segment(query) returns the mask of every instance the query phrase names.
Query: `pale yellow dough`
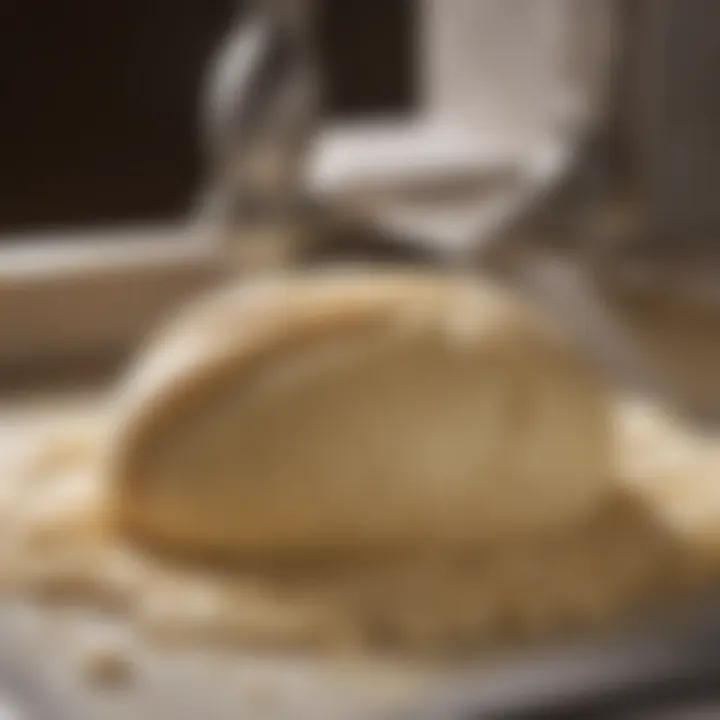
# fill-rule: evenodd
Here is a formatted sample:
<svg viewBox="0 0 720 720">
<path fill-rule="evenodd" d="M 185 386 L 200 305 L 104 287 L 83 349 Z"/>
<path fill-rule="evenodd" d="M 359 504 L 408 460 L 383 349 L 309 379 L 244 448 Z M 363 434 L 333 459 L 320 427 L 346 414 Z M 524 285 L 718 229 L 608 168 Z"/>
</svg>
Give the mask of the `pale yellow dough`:
<svg viewBox="0 0 720 720">
<path fill-rule="evenodd" d="M 597 508 L 610 483 L 611 439 L 603 386 L 587 361 L 560 332 L 521 300 L 487 282 L 436 275 L 367 273 L 345 270 L 256 281 L 218 293 L 185 311 L 142 357 L 122 388 L 121 430 L 115 442 L 108 480 L 115 494 L 112 509 L 120 526 L 130 535 L 177 550 L 239 557 L 256 551 L 303 552 L 477 545 L 579 523 Z"/>
<path fill-rule="evenodd" d="M 156 640 L 280 648 L 395 649 L 426 652 L 475 651 L 503 642 L 616 625 L 652 605 L 679 601 L 716 583 L 720 566 L 720 444 L 701 440 L 651 407 L 610 398 L 590 365 L 563 335 L 522 301 L 489 284 L 439 276 L 330 273 L 258 281 L 218 292 L 188 308 L 143 352 L 106 409 L 76 430 L 37 440 L 18 464 L 0 447 L 0 589 L 42 599 L 120 611 Z"/>
</svg>

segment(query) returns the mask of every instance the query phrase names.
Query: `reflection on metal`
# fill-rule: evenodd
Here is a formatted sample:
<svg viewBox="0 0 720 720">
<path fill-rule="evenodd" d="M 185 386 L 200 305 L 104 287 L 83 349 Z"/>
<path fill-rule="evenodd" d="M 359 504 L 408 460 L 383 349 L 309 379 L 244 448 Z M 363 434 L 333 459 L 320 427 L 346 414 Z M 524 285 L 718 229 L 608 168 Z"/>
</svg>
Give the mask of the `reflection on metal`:
<svg viewBox="0 0 720 720">
<path fill-rule="evenodd" d="M 311 39 L 312 11 L 310 0 L 254 0 L 246 13 L 240 17 L 216 57 L 203 107 L 203 126 L 210 167 L 208 205 L 202 208 L 212 220 L 231 225 L 255 224 L 274 216 L 293 214 L 305 180 L 306 155 L 316 127 L 318 82 Z"/>
<path fill-rule="evenodd" d="M 422 72 L 426 106 L 406 131 L 418 139 L 409 149 L 406 176 L 395 172 L 395 186 L 373 196 L 367 187 L 350 189 L 351 197 L 336 197 L 330 187 L 319 201 L 330 213 L 349 207 L 361 212 L 364 221 L 412 244 L 436 249 L 448 259 L 465 262 L 521 224 L 531 223 L 537 213 L 551 203 L 566 177 L 586 158 L 585 148 L 599 126 L 606 104 L 613 51 L 613 0 L 600 0 L 580 6 L 571 0 L 423 0 L 422 55 L 416 62 Z M 232 33 L 217 60 L 206 107 L 212 175 L 208 217 L 242 229 L 283 222 L 283 228 L 307 222 L 303 200 L 316 186 L 313 163 L 324 151 L 317 101 L 319 78 L 312 38 L 313 4 L 307 0 L 257 0 Z M 412 154 L 432 156 L 427 143 L 439 142 L 438 157 L 459 136 L 470 154 L 479 147 L 501 148 L 507 159 L 500 167 L 502 178 L 492 176 L 498 167 L 476 169 L 486 176 L 463 186 L 458 196 L 449 199 L 447 190 L 433 198 L 413 196 Z M 441 157 L 434 161 L 436 176 L 453 184 Z M 355 154 L 357 166 L 362 167 L 362 147 Z M 382 179 L 382 168 L 374 173 Z"/>
</svg>

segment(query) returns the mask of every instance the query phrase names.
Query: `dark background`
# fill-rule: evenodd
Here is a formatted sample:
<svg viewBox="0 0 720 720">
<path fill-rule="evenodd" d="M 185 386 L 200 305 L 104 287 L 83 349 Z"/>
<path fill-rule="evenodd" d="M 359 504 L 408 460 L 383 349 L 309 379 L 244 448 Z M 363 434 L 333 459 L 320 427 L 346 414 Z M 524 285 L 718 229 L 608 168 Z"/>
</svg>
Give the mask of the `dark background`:
<svg viewBox="0 0 720 720">
<path fill-rule="evenodd" d="M 238 6 L 237 0 L 124 0 L 112 3 L 95 0 L 0 0 L 0 231 L 87 226 L 171 218 L 186 211 L 202 172 L 197 121 L 200 90 L 210 55 L 221 40 Z M 414 107 L 413 38 L 414 0 L 322 0 L 317 22 L 323 69 L 327 114 L 335 118 L 372 114 L 405 113 Z"/>
</svg>

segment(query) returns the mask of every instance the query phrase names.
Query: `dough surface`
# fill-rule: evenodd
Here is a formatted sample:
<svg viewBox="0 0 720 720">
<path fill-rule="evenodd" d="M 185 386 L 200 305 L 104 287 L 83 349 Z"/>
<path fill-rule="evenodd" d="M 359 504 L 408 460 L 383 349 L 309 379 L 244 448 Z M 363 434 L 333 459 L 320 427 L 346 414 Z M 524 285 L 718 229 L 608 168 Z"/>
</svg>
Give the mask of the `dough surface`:
<svg viewBox="0 0 720 720">
<path fill-rule="evenodd" d="M 263 281 L 217 293 L 188 309 L 148 348 L 114 397 L 99 397 L 90 407 L 26 408 L 0 414 L 0 603 L 12 596 L 95 615 L 123 616 L 142 642 L 187 644 L 194 649 L 224 646 L 370 653 L 385 649 L 414 656 L 477 653 L 515 643 L 618 628 L 655 610 L 692 603 L 720 581 L 720 503 L 717 488 L 720 448 L 716 437 L 703 439 L 659 408 L 608 395 L 609 419 L 605 422 L 603 393 L 591 369 L 561 335 L 521 303 L 489 285 L 417 275 L 322 275 Z M 197 554 L 230 556 L 231 563 L 204 562 Z M 178 553 L 150 552 L 144 538 Z M 121 420 L 107 457 L 107 434 Z M 392 472 L 378 474 L 379 457 Z"/>
<path fill-rule="evenodd" d="M 28 447 L 12 462 L 16 441 L 0 453 L 0 598 L 15 594 L 50 605 L 126 618 L 143 643 L 181 645 L 210 650 L 216 647 L 326 651 L 374 656 L 379 649 L 417 657 L 483 653 L 510 644 L 618 629 L 661 608 L 677 608 L 717 586 L 720 563 L 717 438 L 705 443 L 652 408 L 615 403 L 610 408 L 619 433 L 618 472 L 603 503 L 581 524 L 477 548 L 413 548 L 408 551 L 341 553 L 334 557 L 249 557 L 226 567 L 172 558 L 124 541 L 108 527 L 105 479 L 100 472 L 104 413 L 94 407 L 74 431 L 65 410 L 57 410 L 54 432 L 38 431 L 33 423 L 24 429 Z"/>
<path fill-rule="evenodd" d="M 329 271 L 254 281 L 216 293 L 186 309 L 144 353 L 125 381 L 118 399 L 121 421 L 108 467 L 112 518 L 125 534 L 183 553 L 236 557 L 259 552 L 293 553 L 399 548 L 478 546 L 580 523 L 599 507 L 609 484 L 612 440 L 602 384 L 582 354 L 555 328 L 520 299 L 486 282 L 432 274 Z"/>
</svg>

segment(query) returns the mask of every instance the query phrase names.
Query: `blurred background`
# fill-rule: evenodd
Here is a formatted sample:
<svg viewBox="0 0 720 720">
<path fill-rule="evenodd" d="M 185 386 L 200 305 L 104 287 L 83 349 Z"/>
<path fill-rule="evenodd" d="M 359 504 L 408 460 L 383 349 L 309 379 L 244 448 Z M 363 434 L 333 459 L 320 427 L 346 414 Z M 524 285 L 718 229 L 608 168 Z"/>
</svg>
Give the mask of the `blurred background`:
<svg viewBox="0 0 720 720">
<path fill-rule="evenodd" d="M 0 175 L 0 241 L 12 239 L 13 231 L 168 219 L 185 212 L 201 176 L 199 103 L 210 60 L 242 3 L 235 0 L 158 0 L 152 4 L 131 0 L 108 7 L 85 0 L 52 3 L 44 0 L 5 0 L 0 6 L 2 171 Z M 657 232 L 683 238 L 683 245 L 715 232 L 720 216 L 715 196 L 720 174 L 717 161 L 720 105 L 715 77 L 720 65 L 720 49 L 716 40 L 720 11 L 712 0 L 591 0 L 583 5 L 613 5 L 616 58 L 613 113 L 605 119 L 613 162 L 649 205 L 647 211 Z M 423 101 L 423 44 L 421 29 L 433 0 L 321 0 L 316 15 L 316 41 L 323 77 L 324 112 L 329 121 L 410 116 Z M 540 14 L 578 13 L 571 0 L 542 0 L 543 12 L 531 11 L 532 3 L 511 0 L 500 13 L 486 0 L 478 0 L 489 8 L 476 28 L 477 44 L 487 43 L 487 21 L 491 16 L 508 52 L 522 55 Z M 489 84 L 486 70 L 475 67 L 476 87 L 462 87 L 463 92 L 491 98 L 499 92 Z M 538 47 L 535 64 L 548 62 Z"/>
<path fill-rule="evenodd" d="M 211 59 L 243 4 L 233 0 L 157 0 L 151 3 L 130 0 L 110 6 L 88 0 L 66 0 L 62 2 L 6 0 L 0 6 L 0 128 L 2 132 L 2 169 L 0 173 L 0 228 L 8 242 L 16 231 L 168 220 L 184 214 L 197 191 L 202 169 L 199 126 L 201 93 Z M 374 116 L 404 116 L 413 110 L 417 100 L 414 61 L 414 27 L 417 11 L 415 0 L 343 0 L 321 3 L 316 34 L 324 77 L 325 113 L 329 120 Z"/>
<path fill-rule="evenodd" d="M 321 141 L 309 165 L 307 183 L 330 205 L 371 189 L 364 215 L 424 245 L 492 241 L 502 250 L 487 261 L 515 279 L 533 276 L 558 309 L 583 308 L 567 321 L 592 329 L 590 340 L 599 354 L 683 404 L 709 416 L 720 410 L 720 386 L 715 369 L 720 361 L 720 261 L 716 239 L 720 224 L 720 92 L 716 80 L 720 67 L 720 4 L 707 0 L 316 0 L 312 18 L 315 53 L 321 81 Z M 86 362 L 90 357 L 122 357 L 177 303 L 217 278 L 219 259 L 184 241 L 186 221 L 206 179 L 201 104 L 215 56 L 246 7 L 236 0 L 128 0 L 110 5 L 82 0 L 5 0 L 0 6 L 0 375 L 23 368 Z M 581 276 L 537 273 L 532 264 L 541 256 L 563 261 Z M 501 222 L 490 212 L 499 201 Z"/>
</svg>

